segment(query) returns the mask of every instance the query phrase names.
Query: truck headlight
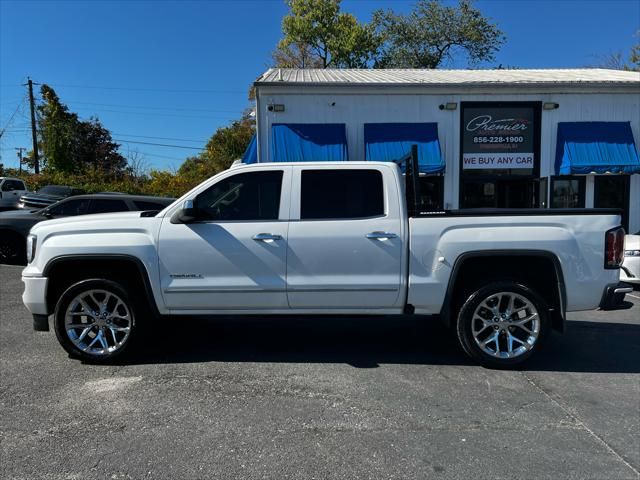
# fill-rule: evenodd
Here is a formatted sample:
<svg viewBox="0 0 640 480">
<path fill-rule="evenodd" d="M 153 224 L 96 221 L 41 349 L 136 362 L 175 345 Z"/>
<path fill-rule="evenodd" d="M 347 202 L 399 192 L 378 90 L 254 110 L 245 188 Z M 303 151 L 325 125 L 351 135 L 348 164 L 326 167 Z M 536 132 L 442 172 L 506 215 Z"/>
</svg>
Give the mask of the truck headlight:
<svg viewBox="0 0 640 480">
<path fill-rule="evenodd" d="M 31 262 L 35 257 L 37 245 L 37 236 L 32 234 L 29 234 L 27 238 L 26 253 L 27 259 L 27 263 L 31 263 Z"/>
</svg>

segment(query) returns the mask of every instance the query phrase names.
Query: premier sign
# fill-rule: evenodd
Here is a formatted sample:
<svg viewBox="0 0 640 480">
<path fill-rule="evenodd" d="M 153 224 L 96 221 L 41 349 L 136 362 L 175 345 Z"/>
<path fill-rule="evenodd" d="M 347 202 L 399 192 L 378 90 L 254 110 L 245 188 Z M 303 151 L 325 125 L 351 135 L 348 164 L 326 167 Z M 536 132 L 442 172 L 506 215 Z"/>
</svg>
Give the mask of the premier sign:
<svg viewBox="0 0 640 480">
<path fill-rule="evenodd" d="M 463 156 L 463 167 L 466 169 L 495 169 L 534 168 L 534 153 L 509 154 L 498 153 L 492 154 L 490 153 L 486 154 L 465 153 Z"/>
<path fill-rule="evenodd" d="M 520 169 L 534 170 L 536 165 L 535 129 L 535 111 L 533 107 L 516 105 L 487 103 L 480 106 L 479 104 L 464 106 L 462 114 L 462 168 L 466 170 L 485 170 L 490 171 Z"/>
</svg>

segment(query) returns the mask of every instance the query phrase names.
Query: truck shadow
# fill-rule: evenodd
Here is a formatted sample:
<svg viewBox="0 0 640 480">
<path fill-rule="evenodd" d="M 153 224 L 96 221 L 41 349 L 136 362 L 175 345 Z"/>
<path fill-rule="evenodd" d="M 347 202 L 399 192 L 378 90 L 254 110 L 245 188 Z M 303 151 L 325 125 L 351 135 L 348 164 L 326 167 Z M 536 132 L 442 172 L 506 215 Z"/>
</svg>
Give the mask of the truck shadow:
<svg viewBox="0 0 640 480">
<path fill-rule="evenodd" d="M 154 329 L 124 363 L 133 364 L 215 362 L 244 362 L 345 363 L 357 368 L 375 368 L 383 364 L 454 365 L 475 365 L 459 348 L 452 332 L 435 320 L 417 317 L 217 317 L 208 319 L 183 317 L 162 321 L 162 328 Z M 640 325 L 598 322 L 569 321 L 565 336 L 554 333 L 543 350 L 522 368 L 531 371 L 602 372 L 640 373 Z"/>
</svg>

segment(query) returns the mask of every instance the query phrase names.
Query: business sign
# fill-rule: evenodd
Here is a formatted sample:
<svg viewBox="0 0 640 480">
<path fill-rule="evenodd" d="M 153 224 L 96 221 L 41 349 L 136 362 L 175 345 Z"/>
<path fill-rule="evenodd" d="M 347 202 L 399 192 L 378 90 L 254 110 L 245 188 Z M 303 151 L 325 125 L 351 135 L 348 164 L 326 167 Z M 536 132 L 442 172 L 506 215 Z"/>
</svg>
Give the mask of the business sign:
<svg viewBox="0 0 640 480">
<path fill-rule="evenodd" d="M 516 106 L 488 104 L 484 106 L 475 105 L 463 107 L 462 136 L 462 165 L 464 170 L 471 170 L 534 169 L 537 160 L 535 154 L 536 130 L 535 125 L 536 111 L 534 106 Z"/>
</svg>

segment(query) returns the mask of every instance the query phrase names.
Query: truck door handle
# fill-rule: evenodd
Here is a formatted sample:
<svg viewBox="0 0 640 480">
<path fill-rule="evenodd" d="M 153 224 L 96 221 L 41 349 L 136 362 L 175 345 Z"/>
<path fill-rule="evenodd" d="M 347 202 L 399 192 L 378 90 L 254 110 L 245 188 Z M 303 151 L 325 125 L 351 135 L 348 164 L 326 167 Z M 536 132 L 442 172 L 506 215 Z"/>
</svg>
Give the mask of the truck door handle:
<svg viewBox="0 0 640 480">
<path fill-rule="evenodd" d="M 386 239 L 397 238 L 397 234 L 393 233 L 386 232 L 380 231 L 376 231 L 366 234 L 366 238 L 371 239 Z"/>
<path fill-rule="evenodd" d="M 265 233 L 259 233 L 255 235 L 252 238 L 257 241 L 264 241 L 281 240 L 282 236 L 277 234 Z"/>
</svg>

